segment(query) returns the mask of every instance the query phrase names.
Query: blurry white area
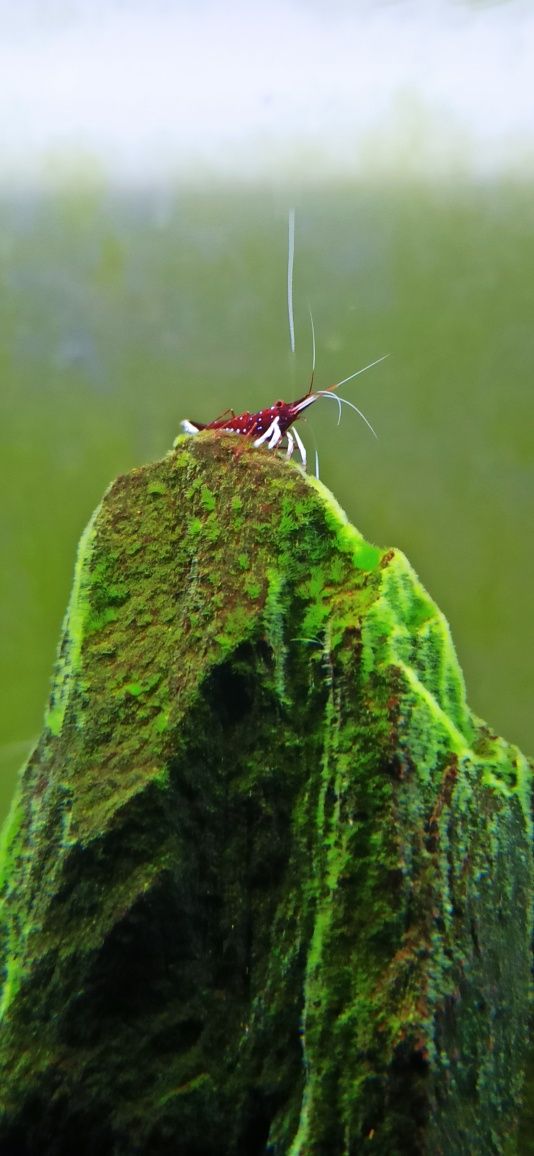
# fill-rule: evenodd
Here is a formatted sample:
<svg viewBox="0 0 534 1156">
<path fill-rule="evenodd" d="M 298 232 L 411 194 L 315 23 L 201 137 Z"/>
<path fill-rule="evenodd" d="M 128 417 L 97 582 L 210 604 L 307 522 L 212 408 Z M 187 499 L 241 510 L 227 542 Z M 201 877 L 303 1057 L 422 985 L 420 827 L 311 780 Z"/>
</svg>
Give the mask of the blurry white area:
<svg viewBox="0 0 534 1156">
<path fill-rule="evenodd" d="M 0 183 L 53 179 L 65 164 L 101 168 L 103 176 L 143 184 L 157 177 L 260 177 L 275 174 L 315 180 L 333 176 L 486 176 L 502 171 L 531 178 L 534 173 L 534 5 L 531 0 L 486 3 L 457 0 L 351 0 L 236 0 L 230 3 L 203 0 L 0 0 Z"/>
</svg>

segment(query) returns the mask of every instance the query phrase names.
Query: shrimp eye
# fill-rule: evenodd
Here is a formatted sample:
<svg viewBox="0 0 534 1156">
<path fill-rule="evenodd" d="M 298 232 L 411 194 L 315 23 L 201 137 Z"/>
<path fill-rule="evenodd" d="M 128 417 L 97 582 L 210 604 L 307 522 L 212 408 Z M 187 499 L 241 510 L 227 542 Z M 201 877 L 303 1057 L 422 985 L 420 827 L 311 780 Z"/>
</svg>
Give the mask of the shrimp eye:
<svg viewBox="0 0 534 1156">
<path fill-rule="evenodd" d="M 280 400 L 277 400 L 274 404 L 273 408 L 279 408 L 283 406 L 284 404 L 284 402 Z"/>
</svg>

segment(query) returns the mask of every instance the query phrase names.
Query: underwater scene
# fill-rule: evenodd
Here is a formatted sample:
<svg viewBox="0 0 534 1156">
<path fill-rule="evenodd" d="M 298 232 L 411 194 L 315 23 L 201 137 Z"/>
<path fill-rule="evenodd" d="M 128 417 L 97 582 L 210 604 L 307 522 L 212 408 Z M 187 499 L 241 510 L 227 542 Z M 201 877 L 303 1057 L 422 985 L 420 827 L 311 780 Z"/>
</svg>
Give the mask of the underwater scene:
<svg viewBox="0 0 534 1156">
<path fill-rule="evenodd" d="M 528 185 L 504 180 L 441 184 L 409 182 L 389 188 L 352 181 L 333 187 L 206 186 L 117 191 L 94 179 L 49 191 L 5 196 L 0 203 L 0 344 L 1 598 L 0 811 L 5 814 L 19 767 L 39 733 L 80 534 L 106 488 L 116 475 L 167 453 L 184 418 L 209 423 L 228 409 L 253 412 L 306 394 L 312 372 L 311 310 L 316 340 L 315 388 L 327 388 L 387 354 L 387 359 L 342 386 L 338 393 L 360 409 L 377 433 L 376 439 L 356 412 L 318 400 L 298 422 L 312 473 L 316 468 L 356 526 L 371 542 L 402 549 L 449 620 L 473 710 L 526 752 L 533 749 L 532 585 L 534 580 L 532 419 L 534 204 Z M 289 209 L 296 213 L 293 291 L 295 354 L 290 351 L 287 282 Z"/>
</svg>

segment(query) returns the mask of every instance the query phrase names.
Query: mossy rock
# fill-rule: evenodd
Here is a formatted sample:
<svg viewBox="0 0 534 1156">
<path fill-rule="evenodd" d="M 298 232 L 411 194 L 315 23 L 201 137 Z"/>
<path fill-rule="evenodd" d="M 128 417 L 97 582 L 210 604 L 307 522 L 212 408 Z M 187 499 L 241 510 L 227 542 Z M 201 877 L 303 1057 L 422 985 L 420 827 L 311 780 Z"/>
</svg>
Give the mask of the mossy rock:
<svg viewBox="0 0 534 1156">
<path fill-rule="evenodd" d="M 529 769 L 524 757 L 471 714 L 446 621 L 400 552 L 373 547 L 352 527 L 325 488 L 280 457 L 222 433 L 181 439 L 166 459 L 119 478 L 109 489 L 82 539 L 45 728 L 24 773 L 2 841 L 0 1152 L 6 1156 L 260 1156 L 349 1156 L 362 1152 L 439 1156 L 511 1152 L 523 1073 L 528 1004 L 531 871 Z"/>
</svg>

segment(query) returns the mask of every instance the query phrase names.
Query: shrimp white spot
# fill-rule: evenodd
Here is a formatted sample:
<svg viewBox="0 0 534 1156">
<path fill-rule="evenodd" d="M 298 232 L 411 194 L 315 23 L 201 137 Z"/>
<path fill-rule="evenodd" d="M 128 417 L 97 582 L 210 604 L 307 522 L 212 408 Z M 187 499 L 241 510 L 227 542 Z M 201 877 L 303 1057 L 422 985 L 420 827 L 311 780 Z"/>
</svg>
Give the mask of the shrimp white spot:
<svg viewBox="0 0 534 1156">
<path fill-rule="evenodd" d="M 183 419 L 180 424 L 183 431 L 187 433 L 193 434 L 197 434 L 199 431 L 198 427 L 192 423 L 189 419 Z"/>
</svg>

